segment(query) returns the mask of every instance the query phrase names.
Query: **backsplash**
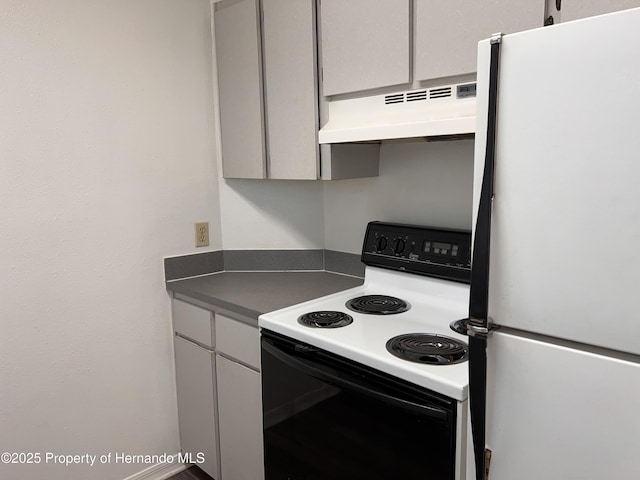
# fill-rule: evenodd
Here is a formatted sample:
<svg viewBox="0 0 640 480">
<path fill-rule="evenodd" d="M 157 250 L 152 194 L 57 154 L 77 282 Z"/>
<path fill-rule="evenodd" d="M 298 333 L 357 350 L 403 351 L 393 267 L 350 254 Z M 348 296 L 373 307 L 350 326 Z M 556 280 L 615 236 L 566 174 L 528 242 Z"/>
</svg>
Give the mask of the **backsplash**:
<svg viewBox="0 0 640 480">
<path fill-rule="evenodd" d="M 360 277 L 364 277 L 364 265 L 360 260 L 360 255 L 319 249 L 307 250 L 225 250 L 178 256 L 164 258 L 165 281 L 169 281 L 226 271 L 318 271 L 323 270 Z"/>
<path fill-rule="evenodd" d="M 325 249 L 357 254 L 361 251 L 364 232 L 368 222 L 374 220 L 451 228 L 470 229 L 472 218 L 473 155 L 474 140 L 457 140 L 459 141 L 384 143 L 381 150 L 380 177 L 326 182 L 324 186 L 324 211 Z"/>
</svg>

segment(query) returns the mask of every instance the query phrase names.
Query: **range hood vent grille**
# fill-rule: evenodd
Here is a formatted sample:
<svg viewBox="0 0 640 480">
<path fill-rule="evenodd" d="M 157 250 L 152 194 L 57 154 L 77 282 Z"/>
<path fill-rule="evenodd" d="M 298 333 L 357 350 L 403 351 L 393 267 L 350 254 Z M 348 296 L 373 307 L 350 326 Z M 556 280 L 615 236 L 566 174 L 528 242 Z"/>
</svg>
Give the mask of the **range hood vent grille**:
<svg viewBox="0 0 640 480">
<path fill-rule="evenodd" d="M 328 107 L 328 120 L 319 132 L 318 139 L 320 144 L 360 142 L 410 138 L 449 137 L 464 136 L 475 132 L 475 82 L 451 85 L 442 85 L 433 88 L 398 92 L 387 94 L 330 101 Z"/>
<path fill-rule="evenodd" d="M 440 98 L 451 97 L 452 91 L 451 87 L 448 87 L 444 88 L 437 88 L 429 90 L 429 98 Z"/>
<path fill-rule="evenodd" d="M 418 90 L 420 91 L 415 91 L 409 92 L 406 94 L 407 102 L 426 100 L 427 98 L 427 91 L 425 90 Z"/>
<path fill-rule="evenodd" d="M 385 97 L 385 104 L 389 104 L 402 103 L 405 101 L 404 93 L 399 93 L 401 94 L 397 94 L 387 95 Z"/>
<path fill-rule="evenodd" d="M 435 99 L 451 97 L 452 95 L 452 87 L 444 87 L 442 88 L 435 88 L 427 90 L 419 90 L 387 95 L 384 96 L 384 105 L 397 104 L 407 102 L 423 101 L 429 99 Z"/>
</svg>

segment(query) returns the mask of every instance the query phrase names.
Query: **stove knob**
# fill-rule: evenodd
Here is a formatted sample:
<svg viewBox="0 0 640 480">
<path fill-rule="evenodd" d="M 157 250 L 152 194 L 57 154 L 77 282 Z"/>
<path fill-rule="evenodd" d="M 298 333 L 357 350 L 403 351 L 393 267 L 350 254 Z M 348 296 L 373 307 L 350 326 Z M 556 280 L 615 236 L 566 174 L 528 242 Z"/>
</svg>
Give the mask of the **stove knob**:
<svg viewBox="0 0 640 480">
<path fill-rule="evenodd" d="M 382 236 L 381 236 L 376 239 L 375 246 L 376 251 L 381 252 L 385 249 L 387 245 L 387 241 L 386 237 Z"/>
<path fill-rule="evenodd" d="M 393 249 L 395 253 L 399 254 L 403 252 L 405 248 L 405 242 L 403 239 L 399 238 L 394 240 Z"/>
</svg>

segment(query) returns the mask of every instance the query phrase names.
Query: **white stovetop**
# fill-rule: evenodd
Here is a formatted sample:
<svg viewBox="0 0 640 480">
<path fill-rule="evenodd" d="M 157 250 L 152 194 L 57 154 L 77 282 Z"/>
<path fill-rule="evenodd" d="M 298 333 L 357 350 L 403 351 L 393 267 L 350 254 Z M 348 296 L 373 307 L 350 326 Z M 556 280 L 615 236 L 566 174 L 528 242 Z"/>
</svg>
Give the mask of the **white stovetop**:
<svg viewBox="0 0 640 480">
<path fill-rule="evenodd" d="M 467 362 L 451 365 L 424 365 L 400 359 L 387 352 L 385 344 L 390 338 L 406 333 L 432 333 L 444 335 L 466 342 L 467 338 L 452 331 L 448 323 L 468 316 L 468 285 L 371 267 L 367 267 L 364 285 L 262 315 L 259 318 L 259 326 L 304 342 L 369 366 L 461 401 L 467 399 L 468 373 Z M 412 307 L 406 312 L 385 316 L 360 314 L 346 308 L 345 303 L 354 297 L 373 294 L 396 296 L 408 302 Z M 345 312 L 353 317 L 353 323 L 344 327 L 331 329 L 311 328 L 298 324 L 297 319 L 302 314 L 321 310 L 333 310 Z"/>
</svg>

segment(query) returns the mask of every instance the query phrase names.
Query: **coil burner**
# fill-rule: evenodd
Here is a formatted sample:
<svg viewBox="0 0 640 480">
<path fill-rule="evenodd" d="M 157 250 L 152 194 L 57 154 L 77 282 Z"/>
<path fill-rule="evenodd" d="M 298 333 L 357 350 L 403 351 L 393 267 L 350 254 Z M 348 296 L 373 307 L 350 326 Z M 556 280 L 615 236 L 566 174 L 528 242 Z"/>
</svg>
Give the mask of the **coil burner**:
<svg viewBox="0 0 640 480">
<path fill-rule="evenodd" d="M 349 325 L 353 322 L 353 318 L 348 314 L 338 311 L 316 311 L 314 312 L 306 313 L 297 318 L 299 324 L 310 327 L 317 328 L 337 328 Z"/>
<path fill-rule="evenodd" d="M 449 326 L 452 330 L 462 335 L 468 336 L 467 330 L 469 319 L 465 318 L 466 319 L 462 319 L 451 322 Z"/>
<path fill-rule="evenodd" d="M 383 295 L 366 295 L 349 300 L 346 304 L 347 308 L 355 312 L 366 314 L 383 315 L 390 315 L 405 312 L 411 308 L 409 304 L 405 301 L 395 297 Z"/>
<path fill-rule="evenodd" d="M 389 352 L 397 357 L 413 362 L 437 365 L 448 365 L 466 361 L 467 357 L 467 344 L 452 338 L 435 334 L 406 334 L 392 338 L 386 343 L 386 347 Z"/>
</svg>

